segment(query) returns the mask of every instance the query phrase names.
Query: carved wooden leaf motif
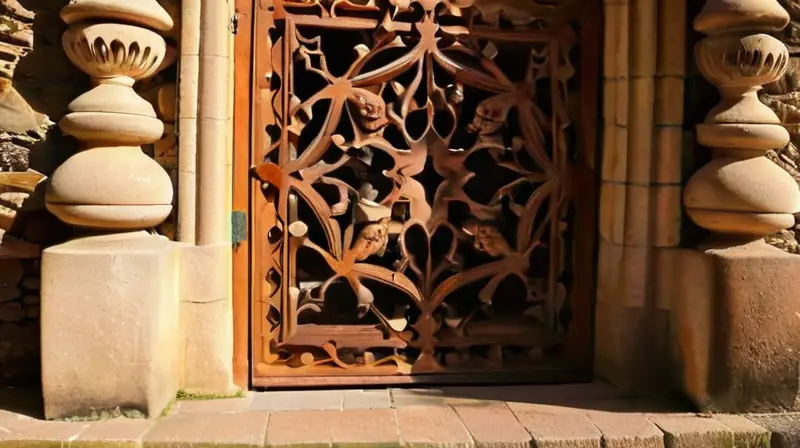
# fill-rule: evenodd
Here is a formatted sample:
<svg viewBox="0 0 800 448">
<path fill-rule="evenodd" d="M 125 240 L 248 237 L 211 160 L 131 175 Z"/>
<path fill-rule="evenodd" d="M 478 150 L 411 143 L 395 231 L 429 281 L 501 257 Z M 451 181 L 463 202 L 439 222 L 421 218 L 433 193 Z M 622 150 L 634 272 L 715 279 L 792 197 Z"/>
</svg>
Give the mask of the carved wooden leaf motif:
<svg viewBox="0 0 800 448">
<path fill-rule="evenodd" d="M 560 345 L 564 336 L 561 314 L 568 295 L 565 233 L 569 232 L 567 183 L 570 121 L 569 83 L 575 72 L 569 57 L 577 39 L 565 21 L 567 1 L 395 0 L 285 0 L 276 2 L 268 101 L 264 102 L 275 122 L 265 127 L 265 160 L 252 169 L 269 204 L 274 204 L 279 237 L 266 239 L 271 276 L 280 278 L 265 301 L 270 304 L 261 375 L 341 375 L 388 375 L 458 371 L 465 369 L 524 370 L 544 349 Z"/>
</svg>

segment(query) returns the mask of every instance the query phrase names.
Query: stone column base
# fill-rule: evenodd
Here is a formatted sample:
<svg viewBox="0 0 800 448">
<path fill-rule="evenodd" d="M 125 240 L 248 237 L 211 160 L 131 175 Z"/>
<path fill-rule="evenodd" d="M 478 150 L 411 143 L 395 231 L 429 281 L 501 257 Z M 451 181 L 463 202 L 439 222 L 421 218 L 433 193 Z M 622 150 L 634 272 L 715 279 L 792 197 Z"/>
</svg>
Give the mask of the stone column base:
<svg viewBox="0 0 800 448">
<path fill-rule="evenodd" d="M 174 397 L 178 389 L 179 373 L 179 295 L 181 245 L 144 232 L 79 238 L 45 250 L 42 257 L 41 322 L 42 378 L 46 419 L 88 415 L 95 411 L 116 409 L 141 411 L 147 417 L 158 416 Z"/>
<path fill-rule="evenodd" d="M 708 411 L 732 413 L 743 412 L 774 412 L 800 409 L 798 394 L 800 390 L 800 256 L 785 253 L 760 241 L 737 246 L 718 246 L 684 251 L 680 278 L 681 288 L 673 302 L 677 341 L 680 351 L 685 389 L 698 406 Z"/>
<path fill-rule="evenodd" d="M 233 380 L 233 336 L 231 252 L 230 243 L 201 246 L 188 246 L 184 248 L 182 257 L 181 282 L 182 287 L 180 302 L 181 341 L 184 367 L 181 382 L 181 388 L 194 393 L 214 395 L 228 395 L 238 392 Z"/>
<path fill-rule="evenodd" d="M 668 340 L 670 317 L 668 311 L 651 308 L 617 306 L 598 301 L 595 310 L 596 319 L 595 332 L 596 336 L 595 349 L 595 374 L 618 388 L 628 396 L 648 396 L 664 394 L 668 391 L 671 378 L 669 376 L 671 359 L 665 355 L 669 353 Z"/>
</svg>

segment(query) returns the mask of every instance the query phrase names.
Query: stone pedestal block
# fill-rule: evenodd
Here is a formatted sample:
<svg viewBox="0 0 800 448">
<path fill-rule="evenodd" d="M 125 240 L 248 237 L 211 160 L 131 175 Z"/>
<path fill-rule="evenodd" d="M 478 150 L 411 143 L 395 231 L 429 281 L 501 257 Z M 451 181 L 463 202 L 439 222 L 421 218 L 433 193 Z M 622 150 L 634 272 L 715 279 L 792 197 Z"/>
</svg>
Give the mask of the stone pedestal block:
<svg viewBox="0 0 800 448">
<path fill-rule="evenodd" d="M 708 246 L 695 250 L 684 250 L 680 293 L 674 298 L 673 307 L 685 389 L 696 404 L 705 410 L 730 413 L 749 412 L 773 412 L 799 409 L 800 373 L 800 257 L 786 253 L 766 244 L 763 240 L 741 245 Z"/>
<path fill-rule="evenodd" d="M 42 261 L 41 343 L 42 351 L 42 378 L 46 417 L 50 419 L 86 415 L 95 410 L 116 409 L 140 411 L 149 417 L 158 416 L 173 398 L 178 389 L 179 291 L 181 245 L 144 232 L 79 238 L 44 251 Z"/>
</svg>

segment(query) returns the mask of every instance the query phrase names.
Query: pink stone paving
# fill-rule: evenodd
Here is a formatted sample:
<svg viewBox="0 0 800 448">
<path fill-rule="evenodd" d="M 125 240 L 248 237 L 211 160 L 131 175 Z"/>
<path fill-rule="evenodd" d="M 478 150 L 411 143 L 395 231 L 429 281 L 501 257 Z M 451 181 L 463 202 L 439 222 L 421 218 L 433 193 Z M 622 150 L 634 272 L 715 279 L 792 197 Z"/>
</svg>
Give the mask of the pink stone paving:
<svg viewBox="0 0 800 448">
<path fill-rule="evenodd" d="M 422 448 L 444 446 L 452 448 L 467 448 L 473 446 L 472 439 L 464 424 L 460 419 L 458 415 L 452 408 L 445 406 L 410 406 L 397 409 L 397 420 L 401 439 L 407 447 Z"/>
<path fill-rule="evenodd" d="M 681 408 L 665 406 L 663 402 L 626 401 L 605 386 L 595 391 L 590 384 L 578 387 L 557 386 L 562 398 L 543 386 L 510 388 L 474 388 L 292 391 L 253 393 L 245 397 L 208 401 L 186 401 L 177 403 L 171 415 L 150 421 L 126 419 L 86 422 L 46 422 L 0 409 L 0 447 L 115 448 L 329 447 L 344 448 L 444 447 L 513 448 L 697 448 L 769 447 L 771 435 L 774 448 L 792 447 L 788 437 L 777 437 L 759 424 L 761 418 L 726 415 L 702 417 Z M 582 402 L 577 398 L 581 395 L 587 398 Z"/>
<path fill-rule="evenodd" d="M 517 412 L 516 414 L 520 421 L 531 434 L 537 448 L 602 448 L 602 435 L 592 421 L 585 415 L 573 413 L 553 414 L 545 414 L 529 412 Z"/>
<path fill-rule="evenodd" d="M 250 412 L 246 413 L 220 414 L 175 415 L 160 422 L 143 436 L 143 448 L 163 448 L 188 447 L 204 444 L 216 447 L 225 447 L 229 446 L 239 448 L 253 447 L 255 448 L 264 446 L 269 415 L 265 412 Z"/>
<path fill-rule="evenodd" d="M 266 446 L 273 447 L 308 446 L 331 446 L 330 435 L 325 432 L 318 431 L 315 426 L 322 411 L 296 411 L 292 412 L 278 412 L 271 414 L 267 431 L 266 442 Z"/>
<path fill-rule="evenodd" d="M 532 438 L 505 403 L 500 404 L 478 405 L 463 405 L 453 406 L 456 412 L 473 438 L 476 448 L 525 448 L 530 447 Z"/>
<path fill-rule="evenodd" d="M 391 392 L 387 389 L 381 390 L 348 390 L 343 392 L 343 409 L 392 409 Z"/>
<path fill-rule="evenodd" d="M 592 412 L 587 415 L 602 434 L 604 448 L 626 448 L 630 447 L 645 448 L 664 448 L 664 440 L 662 431 L 645 416 L 640 414 L 603 412 Z"/>
<path fill-rule="evenodd" d="M 136 448 L 140 446 L 143 435 L 157 423 L 153 421 L 128 419 L 120 418 L 117 419 L 91 423 L 86 425 L 85 429 L 70 443 L 69 448 L 92 448 L 100 446 L 111 448 Z"/>
<path fill-rule="evenodd" d="M 307 411 L 281 412 L 272 413 L 267 433 L 267 446 L 272 447 L 308 446 L 389 447 L 400 447 L 394 410 L 385 409 L 382 410 Z"/>
<path fill-rule="evenodd" d="M 194 400 L 182 401 L 176 404 L 175 409 L 175 413 L 182 414 L 197 414 L 220 413 L 234 413 L 247 411 L 251 410 L 252 404 L 252 396 L 246 396 L 246 397 L 215 400 Z"/>
<path fill-rule="evenodd" d="M 665 444 L 667 448 L 691 448 L 695 447 L 712 448 L 729 448 L 734 446 L 734 434 L 732 430 L 717 420 L 709 417 L 666 416 L 654 417 L 653 421 L 665 434 Z"/>
<path fill-rule="evenodd" d="M 48 422 L 33 420 L 23 422 L 8 428 L 9 432 L 6 433 L 0 432 L 0 446 L 17 447 L 32 447 L 41 448 L 60 447 L 64 441 L 71 441 L 77 438 L 87 425 L 86 423 L 61 422 Z"/>
<path fill-rule="evenodd" d="M 394 447 L 400 446 L 395 411 L 390 409 L 381 410 L 359 410 L 331 411 L 327 413 L 324 425 L 330 432 L 332 442 L 335 446 Z"/>
</svg>

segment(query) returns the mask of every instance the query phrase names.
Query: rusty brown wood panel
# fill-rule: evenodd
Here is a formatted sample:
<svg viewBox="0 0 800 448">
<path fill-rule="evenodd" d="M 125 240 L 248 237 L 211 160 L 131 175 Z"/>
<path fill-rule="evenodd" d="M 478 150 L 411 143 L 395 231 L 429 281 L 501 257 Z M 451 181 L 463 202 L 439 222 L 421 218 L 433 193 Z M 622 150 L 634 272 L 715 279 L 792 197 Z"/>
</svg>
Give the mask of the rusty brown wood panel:
<svg viewBox="0 0 800 448">
<path fill-rule="evenodd" d="M 251 163 L 250 145 L 251 141 L 253 50 L 253 27 L 254 21 L 253 0 L 236 0 L 235 7 L 237 16 L 238 28 L 234 41 L 234 79 L 233 168 L 233 211 L 249 214 L 252 180 L 249 174 Z M 233 271 L 232 291 L 233 297 L 234 334 L 234 356 L 233 365 L 234 381 L 237 386 L 247 389 L 250 384 L 249 328 L 250 292 L 250 243 L 249 236 L 234 246 L 232 255 Z"/>
<path fill-rule="evenodd" d="M 577 0 L 530 1 L 408 0 L 258 0 L 254 11 L 250 218 L 252 372 L 254 385 L 370 384 L 416 382 L 515 381 L 568 381 L 587 377 L 591 363 L 591 304 L 593 300 L 596 191 L 594 167 L 600 27 L 599 7 Z"/>
</svg>

